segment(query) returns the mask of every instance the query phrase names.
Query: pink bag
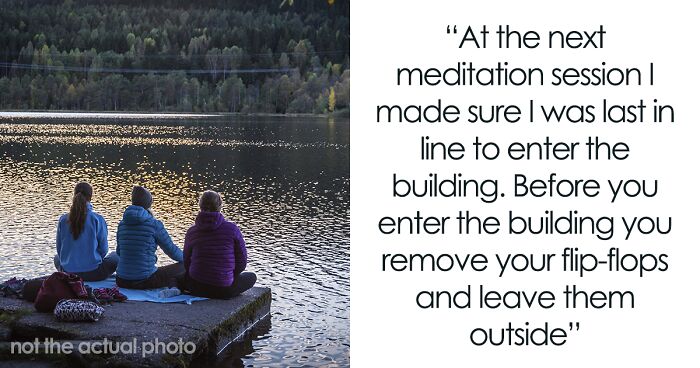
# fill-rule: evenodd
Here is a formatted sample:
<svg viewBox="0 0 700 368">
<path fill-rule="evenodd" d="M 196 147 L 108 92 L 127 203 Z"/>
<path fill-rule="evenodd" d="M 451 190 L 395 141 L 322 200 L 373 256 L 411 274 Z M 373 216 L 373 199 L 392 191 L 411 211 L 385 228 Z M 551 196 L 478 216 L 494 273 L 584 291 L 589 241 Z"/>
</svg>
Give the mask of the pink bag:
<svg viewBox="0 0 700 368">
<path fill-rule="evenodd" d="M 63 299 L 83 299 L 88 298 L 88 294 L 83 282 L 82 278 L 77 275 L 63 272 L 55 272 L 45 280 L 43 282 L 35 300 L 35 307 L 37 311 L 47 313 L 53 312 L 58 302 Z"/>
</svg>

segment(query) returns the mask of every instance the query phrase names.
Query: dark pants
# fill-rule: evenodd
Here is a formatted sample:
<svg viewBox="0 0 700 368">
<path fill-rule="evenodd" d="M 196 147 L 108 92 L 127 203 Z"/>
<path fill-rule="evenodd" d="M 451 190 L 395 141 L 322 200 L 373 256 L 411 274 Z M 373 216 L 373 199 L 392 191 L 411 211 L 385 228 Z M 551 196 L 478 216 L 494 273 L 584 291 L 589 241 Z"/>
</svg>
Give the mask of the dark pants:
<svg viewBox="0 0 700 368">
<path fill-rule="evenodd" d="M 119 256 L 114 252 L 107 254 L 98 268 L 94 270 L 85 272 L 70 272 L 80 276 L 85 281 L 101 281 L 107 278 L 115 272 L 119 261 Z M 54 261 L 54 265 L 58 271 L 69 272 L 69 270 L 62 269 L 59 256 L 55 254 Z"/>
<path fill-rule="evenodd" d="M 157 271 L 155 272 L 148 278 L 143 280 L 135 280 L 137 281 L 123 279 L 117 276 L 116 281 L 117 286 L 130 289 L 153 289 L 165 287 L 177 287 L 177 279 L 182 277 L 184 275 L 185 271 L 184 267 L 182 263 L 177 263 L 166 266 L 158 267 Z"/>
<path fill-rule="evenodd" d="M 229 299 L 240 294 L 253 287 L 257 279 L 256 273 L 250 272 L 242 272 L 234 277 L 233 283 L 227 287 L 216 286 L 203 283 L 186 276 L 183 281 L 183 287 L 190 292 L 191 295 L 217 299 Z"/>
</svg>

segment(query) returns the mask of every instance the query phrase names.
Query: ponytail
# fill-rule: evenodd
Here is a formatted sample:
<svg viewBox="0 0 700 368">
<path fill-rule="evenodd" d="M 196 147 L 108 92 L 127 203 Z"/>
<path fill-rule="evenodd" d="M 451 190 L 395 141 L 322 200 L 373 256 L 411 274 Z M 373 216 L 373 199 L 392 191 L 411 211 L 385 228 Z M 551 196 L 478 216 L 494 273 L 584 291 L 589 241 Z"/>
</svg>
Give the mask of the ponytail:
<svg viewBox="0 0 700 368">
<path fill-rule="evenodd" d="M 82 182 L 77 184 L 74 191 L 73 201 L 70 210 L 68 220 L 71 232 L 74 239 L 78 239 L 84 228 L 88 209 L 88 203 L 91 199 L 92 195 L 92 188 L 88 183 Z"/>
</svg>

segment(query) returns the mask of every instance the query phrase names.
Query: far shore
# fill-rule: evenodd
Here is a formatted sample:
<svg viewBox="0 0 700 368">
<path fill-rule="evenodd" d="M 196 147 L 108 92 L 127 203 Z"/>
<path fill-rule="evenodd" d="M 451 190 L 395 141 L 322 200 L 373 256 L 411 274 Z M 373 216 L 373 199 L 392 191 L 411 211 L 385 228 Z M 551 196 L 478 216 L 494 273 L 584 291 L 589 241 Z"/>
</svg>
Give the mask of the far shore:
<svg viewBox="0 0 700 368">
<path fill-rule="evenodd" d="M 325 118 L 336 116 L 341 117 L 345 117 L 349 116 L 349 111 L 345 110 L 329 114 L 299 113 L 284 114 L 272 113 L 231 113 L 227 112 L 221 113 L 216 112 L 208 113 L 186 112 L 153 112 L 125 111 L 121 112 L 113 111 L 78 111 L 56 110 L 24 110 L 18 111 L 0 111 L 0 119 L 7 118 L 81 118 L 110 119 L 152 119 L 185 118 L 212 117 L 225 116 L 258 117 L 293 117 Z"/>
</svg>

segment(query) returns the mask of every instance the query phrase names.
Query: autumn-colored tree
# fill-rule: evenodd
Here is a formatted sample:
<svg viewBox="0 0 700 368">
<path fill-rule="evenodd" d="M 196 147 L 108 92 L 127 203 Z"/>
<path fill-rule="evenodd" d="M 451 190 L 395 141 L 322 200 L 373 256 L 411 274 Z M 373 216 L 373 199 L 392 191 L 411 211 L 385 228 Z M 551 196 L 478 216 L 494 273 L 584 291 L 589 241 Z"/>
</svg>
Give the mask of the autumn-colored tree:
<svg viewBox="0 0 700 368">
<path fill-rule="evenodd" d="M 328 110 L 329 112 L 333 112 L 335 109 L 336 104 L 336 100 L 335 91 L 333 87 L 331 87 L 328 100 Z"/>
</svg>

